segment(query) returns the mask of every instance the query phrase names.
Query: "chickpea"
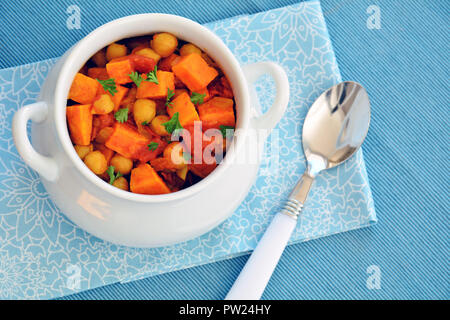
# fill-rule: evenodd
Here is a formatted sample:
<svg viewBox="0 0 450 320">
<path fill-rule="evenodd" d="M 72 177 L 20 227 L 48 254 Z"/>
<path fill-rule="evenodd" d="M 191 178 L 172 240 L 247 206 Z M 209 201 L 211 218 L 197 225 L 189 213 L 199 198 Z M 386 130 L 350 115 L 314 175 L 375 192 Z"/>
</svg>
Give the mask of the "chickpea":
<svg viewBox="0 0 450 320">
<path fill-rule="evenodd" d="M 113 59 L 122 57 L 127 55 L 127 47 L 124 45 L 119 44 L 115 43 L 111 43 L 107 48 L 106 53 L 106 57 L 107 61 L 111 61 Z"/>
<path fill-rule="evenodd" d="M 153 50 L 150 48 L 143 48 L 145 49 L 141 49 L 135 52 L 136 55 L 139 55 L 147 57 L 153 59 L 157 64 L 160 59 L 161 59 L 161 56 Z"/>
<path fill-rule="evenodd" d="M 181 169 L 187 165 L 187 159 L 185 159 L 183 145 L 179 142 L 173 142 L 167 146 L 164 150 L 163 154 L 164 158 L 165 158 L 170 161 L 171 165 L 172 163 L 176 169 Z"/>
<path fill-rule="evenodd" d="M 107 62 L 105 51 L 104 49 L 100 50 L 92 56 L 92 60 L 96 65 L 97 67 L 104 68 Z"/>
<path fill-rule="evenodd" d="M 180 54 L 181 56 L 185 56 L 194 53 L 201 54 L 202 52 L 198 47 L 193 44 L 189 43 L 184 45 L 180 48 Z"/>
<path fill-rule="evenodd" d="M 173 35 L 169 33 L 158 33 L 153 36 L 153 40 L 151 42 L 151 46 L 154 51 L 162 57 L 167 57 L 173 53 L 177 47 L 178 46 L 178 42 L 177 38 Z"/>
<path fill-rule="evenodd" d="M 99 175 L 103 174 L 107 169 L 107 162 L 105 156 L 99 151 L 92 151 L 85 156 L 84 161 L 84 162 L 88 168 L 96 174 Z"/>
<path fill-rule="evenodd" d="M 97 143 L 104 144 L 108 139 L 112 133 L 114 129 L 111 127 L 105 127 L 100 130 L 95 138 L 95 140 Z"/>
<path fill-rule="evenodd" d="M 185 93 L 189 95 L 189 92 L 185 89 L 175 89 L 173 99 L 174 99 L 183 93 Z"/>
<path fill-rule="evenodd" d="M 114 181 L 112 185 L 116 187 L 125 191 L 128 191 L 129 189 L 129 187 L 127 179 L 123 177 L 120 177 Z"/>
<path fill-rule="evenodd" d="M 112 157 L 110 161 L 110 165 L 115 167 L 114 168 L 115 172 L 119 172 L 123 175 L 129 174 L 130 173 L 133 166 L 133 162 L 132 160 L 122 156 L 118 154 L 117 154 Z"/>
<path fill-rule="evenodd" d="M 83 160 L 89 152 L 93 151 L 93 145 L 91 144 L 87 146 L 77 145 L 74 146 L 74 147 L 79 157 Z"/>
<path fill-rule="evenodd" d="M 168 122 L 170 119 L 168 116 L 164 115 L 159 115 L 154 118 L 151 123 L 151 129 L 157 134 L 161 136 L 165 136 L 169 135 L 169 134 L 163 124 L 164 123 Z"/>
<path fill-rule="evenodd" d="M 111 98 L 108 94 L 102 94 L 93 104 L 93 110 L 95 114 L 106 114 L 112 112 L 114 109 L 114 103 Z"/>
<path fill-rule="evenodd" d="M 155 117 L 156 111 L 156 104 L 153 100 L 147 99 L 137 99 L 134 104 L 133 110 L 134 118 L 136 124 L 141 124 L 144 122 L 150 123 L 153 119 Z"/>
</svg>

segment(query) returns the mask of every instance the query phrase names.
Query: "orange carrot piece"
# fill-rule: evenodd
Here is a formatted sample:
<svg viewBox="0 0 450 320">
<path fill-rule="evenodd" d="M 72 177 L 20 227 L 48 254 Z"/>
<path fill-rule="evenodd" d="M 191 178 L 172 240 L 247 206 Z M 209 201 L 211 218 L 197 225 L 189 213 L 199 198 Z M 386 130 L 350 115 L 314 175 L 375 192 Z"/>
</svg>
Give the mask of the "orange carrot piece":
<svg viewBox="0 0 450 320">
<path fill-rule="evenodd" d="M 157 157 L 164 149 L 164 143 L 160 140 L 156 138 L 150 139 L 141 134 L 133 127 L 125 123 L 115 123 L 113 132 L 105 143 L 105 146 L 127 158 L 141 160 L 139 161 L 145 162 L 149 161 Z M 152 142 L 158 143 L 158 148 L 155 150 L 149 150 L 148 145 Z"/>
<path fill-rule="evenodd" d="M 196 53 L 192 53 L 192 54 L 182 57 L 176 65 L 174 65 L 172 69 L 176 76 L 192 91 L 196 92 L 206 87 L 218 74 L 217 70 L 209 66 L 205 60 L 200 55 Z"/>
<path fill-rule="evenodd" d="M 66 115 L 68 123 L 71 136 L 72 142 L 79 145 L 89 145 L 91 140 L 92 123 L 93 117 L 90 103 L 85 105 L 78 105 L 70 106 L 66 108 Z"/>
<path fill-rule="evenodd" d="M 131 78 L 129 76 L 134 70 L 133 64 L 131 60 L 123 56 L 124 59 L 119 58 L 111 61 L 106 65 L 106 69 L 108 74 L 110 78 L 113 78 L 116 84 L 124 84 L 132 82 Z"/>
<path fill-rule="evenodd" d="M 94 79 L 105 80 L 109 79 L 109 76 L 106 70 L 106 68 L 102 68 L 94 67 L 93 68 L 89 68 L 87 72 L 88 76 Z"/>
<path fill-rule="evenodd" d="M 96 96 L 98 88 L 100 85 L 98 81 L 80 73 L 77 73 L 72 83 L 69 93 L 68 98 L 77 102 L 83 105 L 92 103 Z"/>
<path fill-rule="evenodd" d="M 167 112 L 171 117 L 178 112 L 179 121 L 182 127 L 189 126 L 187 125 L 192 125 L 195 121 L 199 121 L 200 119 L 198 114 L 193 103 L 191 102 L 190 97 L 185 91 L 178 96 L 172 100 L 172 104 L 167 107 Z"/>
<path fill-rule="evenodd" d="M 163 180 L 151 166 L 147 164 L 140 164 L 137 168 L 133 169 L 131 173 L 130 184 L 130 190 L 135 193 L 144 194 L 166 194 L 171 192 Z"/>
<path fill-rule="evenodd" d="M 159 70 L 157 72 L 157 77 L 159 84 L 157 84 L 147 81 L 142 81 L 140 85 L 137 90 L 136 98 L 140 99 L 143 98 L 147 98 L 154 99 L 163 98 L 167 97 L 168 88 L 173 91 L 175 89 L 174 82 L 174 75 L 172 72 L 168 72 Z"/>
<path fill-rule="evenodd" d="M 233 100 L 231 99 L 220 97 L 214 97 L 214 98 L 198 106 L 198 110 L 200 118 L 204 129 L 215 128 L 219 129 L 221 125 L 235 127 L 235 118 L 233 106 Z"/>
</svg>

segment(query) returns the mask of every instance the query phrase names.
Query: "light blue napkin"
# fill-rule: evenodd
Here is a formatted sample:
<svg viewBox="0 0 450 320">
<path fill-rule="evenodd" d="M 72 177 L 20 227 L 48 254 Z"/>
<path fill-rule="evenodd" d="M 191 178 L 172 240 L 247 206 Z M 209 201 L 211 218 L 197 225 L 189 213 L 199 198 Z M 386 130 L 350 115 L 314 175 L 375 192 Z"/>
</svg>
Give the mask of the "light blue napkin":
<svg viewBox="0 0 450 320">
<path fill-rule="evenodd" d="M 207 25 L 227 44 L 242 64 L 268 60 L 277 62 L 285 68 L 290 82 L 291 97 L 288 110 L 267 143 L 265 157 L 256 182 L 243 203 L 230 218 L 213 231 L 193 240 L 177 245 L 155 249 L 140 249 L 117 246 L 94 237 L 73 225 L 58 209 L 48 197 L 36 173 L 22 162 L 14 146 L 11 134 L 11 122 L 14 112 L 22 106 L 35 102 L 44 79 L 55 60 L 49 60 L 8 69 L 0 70 L 0 299 L 29 298 L 52 298 L 120 281 L 128 281 L 224 259 L 243 254 L 253 249 L 272 217 L 279 209 L 305 168 L 301 142 L 301 126 L 308 108 L 321 92 L 341 80 L 319 2 L 308 2 L 248 16 L 241 16 L 211 23 Z M 297 228 L 291 239 L 291 243 L 299 242 L 367 226 L 377 222 L 361 150 L 357 155 L 340 167 L 320 175 L 315 183 Z M 263 109 L 269 105 L 274 93 L 273 83 L 265 77 L 255 85 Z M 274 157 L 275 151 L 279 151 L 279 158 Z M 278 137 L 279 144 L 272 143 Z"/>
</svg>

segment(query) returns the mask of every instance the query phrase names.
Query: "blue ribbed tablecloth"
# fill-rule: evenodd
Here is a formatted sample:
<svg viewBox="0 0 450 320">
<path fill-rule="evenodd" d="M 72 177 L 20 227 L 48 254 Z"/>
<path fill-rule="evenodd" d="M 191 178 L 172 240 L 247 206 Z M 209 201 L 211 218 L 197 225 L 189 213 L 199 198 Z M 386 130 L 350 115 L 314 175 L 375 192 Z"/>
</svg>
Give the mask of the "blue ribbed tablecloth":
<svg viewBox="0 0 450 320">
<path fill-rule="evenodd" d="M 449 101 L 449 43 L 448 28 L 450 1 L 417 1 L 331 0 L 322 2 L 322 6 L 343 79 L 358 81 L 367 87 L 372 104 L 372 124 L 364 149 L 365 158 L 379 221 L 374 227 L 291 246 L 287 249 L 263 297 L 267 299 L 299 299 L 344 298 L 351 299 L 396 298 L 401 299 L 434 298 L 449 299 L 448 223 L 449 209 L 448 191 L 449 187 L 448 105 Z M 0 4 L 0 68 L 8 67 L 59 56 L 77 40 L 104 22 L 129 14 L 148 12 L 163 12 L 179 14 L 203 23 L 241 14 L 253 13 L 295 3 L 287 0 L 227 1 L 186 0 L 182 1 L 115 1 L 113 6 L 107 2 L 76 1 L 81 11 L 81 29 L 68 30 L 66 26 L 67 8 L 75 3 L 70 0 L 64 0 L 38 5 L 25 1 L 4 2 Z M 112 285 L 65 297 L 71 299 L 91 298 L 178 299 L 218 299 L 224 296 L 248 257 L 240 257 L 234 259 L 167 274 L 129 283 Z M 380 29 L 368 29 L 366 20 L 375 13 L 378 7 L 380 12 Z M 373 282 L 378 273 L 380 282 Z"/>
</svg>

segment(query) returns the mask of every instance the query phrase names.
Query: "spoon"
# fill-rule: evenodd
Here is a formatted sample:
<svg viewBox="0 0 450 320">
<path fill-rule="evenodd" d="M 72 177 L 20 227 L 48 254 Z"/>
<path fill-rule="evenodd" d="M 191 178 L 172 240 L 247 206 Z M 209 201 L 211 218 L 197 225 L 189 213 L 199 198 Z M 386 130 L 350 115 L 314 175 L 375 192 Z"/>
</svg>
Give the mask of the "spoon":
<svg viewBox="0 0 450 320">
<path fill-rule="evenodd" d="M 370 121 L 370 104 L 366 90 L 358 83 L 349 81 L 340 83 L 323 92 L 313 104 L 308 112 L 304 122 L 302 135 L 304 152 L 307 162 L 307 167 L 303 175 L 291 193 L 282 211 L 276 215 L 247 262 L 225 299 L 230 300 L 255 300 L 260 298 L 297 223 L 298 218 L 304 205 L 315 177 L 322 171 L 339 165 L 351 157 L 361 146 L 367 134 Z"/>
</svg>

